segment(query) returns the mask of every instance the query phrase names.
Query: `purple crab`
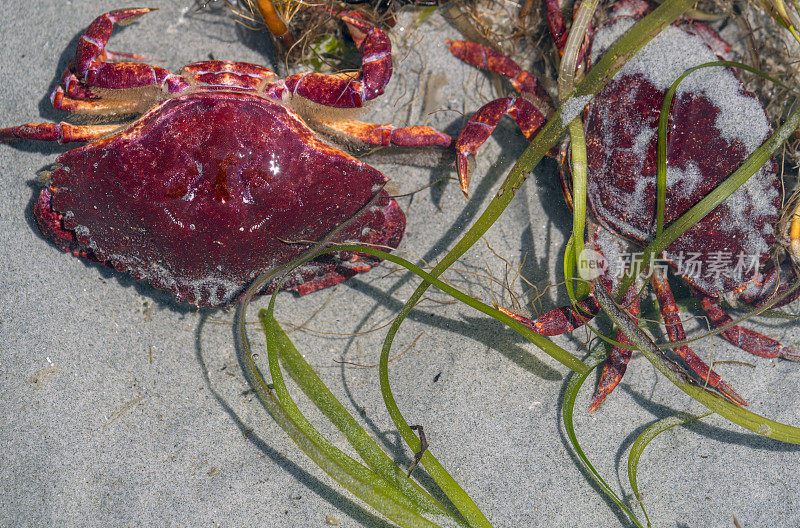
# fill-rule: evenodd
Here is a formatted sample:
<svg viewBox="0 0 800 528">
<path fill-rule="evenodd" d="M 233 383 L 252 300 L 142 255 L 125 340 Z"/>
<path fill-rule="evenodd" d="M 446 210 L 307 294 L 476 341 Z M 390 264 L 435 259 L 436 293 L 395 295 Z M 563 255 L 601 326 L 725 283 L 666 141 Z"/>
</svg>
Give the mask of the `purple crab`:
<svg viewBox="0 0 800 528">
<path fill-rule="evenodd" d="M 588 167 L 588 202 L 599 226 L 591 227 L 588 247 L 611 265 L 598 276 L 601 286 L 618 294 L 619 278 L 628 269 L 623 265 L 610 272 L 625 246 L 620 237 L 641 248 L 655 236 L 657 119 L 668 87 L 688 68 L 724 57 L 731 49 L 714 30 L 702 23 L 681 19 L 653 39 L 587 104 L 584 114 Z M 789 287 L 780 280 L 780 266 L 770 266 L 770 254 L 777 241 L 775 231 L 781 208 L 781 181 L 777 163 L 773 158 L 741 188 L 675 241 L 658 258 L 692 286 L 712 323 L 721 328 L 733 322 L 717 299 L 741 300 L 759 306 L 778 299 L 777 307 L 793 301 L 800 292 L 782 297 Z M 665 225 L 675 220 L 725 180 L 771 133 L 771 126 L 756 95 L 746 90 L 733 69 L 717 67 L 698 70 L 681 82 L 671 109 L 668 133 Z M 522 96 L 494 100 L 475 112 L 455 142 L 458 159 L 457 168 L 465 194 L 469 183 L 469 159 L 492 132 L 505 113 L 515 120 L 527 138 L 532 138 L 545 121 L 552 103 L 534 78 L 509 58 L 473 42 L 450 43 L 452 54 L 469 64 L 507 77 Z M 557 335 L 581 326 L 599 312 L 598 302 L 592 296 L 574 306 L 549 311 L 533 320 L 512 312 L 508 313 L 542 335 Z M 622 34 L 653 7 L 650 3 L 639 0 L 618 1 L 609 20 L 594 34 L 589 60 L 590 65 Z M 749 329 L 733 324 L 719 334 L 731 343 L 757 356 L 800 360 L 800 352 Z M 664 268 L 655 268 L 650 277 L 671 342 L 684 340 L 686 335 Z M 599 406 L 622 378 L 632 350 L 620 347 L 613 349 L 605 365 L 591 408 Z M 744 406 L 745 401 L 685 344 L 674 349 L 692 371 L 731 400 Z M 563 149 L 561 178 L 567 201 L 571 202 L 567 149 Z M 625 294 L 625 305 L 634 318 L 639 314 L 638 297 L 632 289 Z M 563 20 L 550 24 L 555 37 L 564 36 Z M 620 332 L 616 340 L 629 344 L 626 336 Z"/>
<path fill-rule="evenodd" d="M 0 142 L 19 139 L 89 143 L 59 156 L 57 166 L 34 206 L 34 216 L 41 232 L 64 251 L 109 266 L 174 294 L 180 300 L 199 306 L 215 307 L 233 302 L 256 276 L 288 262 L 350 218 L 377 195 L 377 200 L 338 234 L 336 240 L 396 248 L 404 233 L 405 215 L 383 188 L 387 178 L 375 169 L 318 139 L 294 108 L 311 106 L 355 108 L 380 95 L 393 73 L 389 37 L 356 12 L 336 13 L 348 26 L 362 57 L 362 72 L 354 74 L 301 73 L 282 79 L 265 67 L 242 62 L 208 61 L 186 65 L 180 74 L 141 62 L 142 56 L 105 50 L 116 22 L 128 23 L 152 10 L 136 8 L 109 12 L 96 18 L 80 38 L 75 55 L 51 97 L 54 107 L 94 118 L 117 119 L 122 115 L 132 118 L 120 124 L 73 125 L 66 123 L 33 123 L 0 129 Z M 329 132 L 366 145 L 449 146 L 451 137 L 426 126 L 398 128 L 355 121 L 316 118 Z M 377 259 L 353 253 L 337 253 L 313 260 L 294 270 L 281 287 L 304 294 L 336 284 L 379 263 Z"/>
</svg>

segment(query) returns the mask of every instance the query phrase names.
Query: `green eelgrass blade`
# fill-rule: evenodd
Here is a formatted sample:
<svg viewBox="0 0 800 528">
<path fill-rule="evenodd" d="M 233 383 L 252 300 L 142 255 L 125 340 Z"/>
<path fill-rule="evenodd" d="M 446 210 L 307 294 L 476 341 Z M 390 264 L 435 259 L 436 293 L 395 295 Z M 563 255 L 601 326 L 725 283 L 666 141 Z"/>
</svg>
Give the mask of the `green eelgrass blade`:
<svg viewBox="0 0 800 528">
<path fill-rule="evenodd" d="M 573 303 L 589 295 L 590 290 L 587 284 L 582 281 L 577 284 L 577 292 L 573 292 L 573 275 L 576 263 L 579 267 L 579 274 L 585 258 L 585 248 L 584 235 L 586 228 L 587 182 L 588 174 L 588 168 L 585 137 L 582 120 L 578 116 L 570 124 L 568 128 L 571 139 L 571 147 L 573 222 L 573 231 L 564 258 L 565 278 L 568 295 Z"/>
<path fill-rule="evenodd" d="M 667 0 L 651 13 L 638 22 L 609 49 L 576 88 L 571 97 L 565 99 L 563 104 L 539 132 L 514 166 L 494 198 L 475 223 L 433 269 L 429 275 L 433 278 L 437 278 L 481 238 L 500 216 L 530 173 L 554 144 L 567 125 L 577 117 L 590 97 L 602 88 L 626 62 L 657 34 L 676 19 L 691 6 L 691 0 Z M 415 451 L 419 449 L 419 441 L 400 411 L 391 391 L 388 372 L 388 364 L 393 339 L 402 323 L 430 285 L 431 281 L 426 279 L 413 293 L 394 320 L 385 338 L 379 362 L 379 378 L 385 405 L 399 433 L 410 448 Z M 420 462 L 432 476 L 447 476 L 446 471 L 426 452 Z M 468 496 L 458 487 L 442 489 L 454 503 L 464 498 L 463 504 L 467 505 Z M 460 510 L 469 522 L 486 521 L 481 517 L 473 517 L 471 512 L 478 511 L 476 507 L 470 506 L 470 513 Z"/>
<path fill-rule="evenodd" d="M 305 436 L 309 442 L 325 453 L 338 470 L 330 474 L 365 502 L 391 520 L 403 526 L 424 526 L 432 528 L 437 526 L 420 515 L 420 508 L 397 489 L 396 482 L 387 481 L 337 448 L 320 434 L 306 419 L 294 403 L 289 395 L 280 373 L 279 356 L 285 354 L 290 357 L 299 355 L 291 342 L 272 316 L 273 303 L 270 303 L 270 310 L 262 310 L 259 315 L 266 336 L 270 371 L 276 396 L 284 413 Z M 349 479 L 342 479 L 341 475 L 347 475 Z"/>
<path fill-rule="evenodd" d="M 267 407 L 279 423 L 308 455 L 324 470 L 346 488 L 387 518 L 401 526 L 433 528 L 438 526 L 420 515 L 415 505 L 384 480 L 370 470 L 336 448 L 326 440 L 312 427 L 292 404 L 287 404 L 287 394 L 284 386 L 273 391 L 269 390 L 253 360 L 252 355 L 246 354 L 246 364 L 260 398 L 263 402 L 271 402 Z M 276 376 L 273 369 L 277 368 L 279 348 L 287 342 L 278 338 L 282 331 L 269 313 L 261 318 L 268 344 L 270 368 L 274 379 L 283 385 L 280 376 Z"/>
<path fill-rule="evenodd" d="M 682 412 L 657 421 L 642 432 L 635 441 L 628 456 L 628 475 L 631 488 L 645 516 L 649 528 L 651 524 L 638 489 L 637 477 L 638 463 L 641 456 L 648 443 L 659 434 L 675 426 L 685 424 L 698 419 L 708 416 L 713 413 L 709 412 L 699 416 L 684 412 Z"/>
<path fill-rule="evenodd" d="M 638 350 L 663 374 L 673 383 L 690 396 L 712 411 L 737 424 L 753 432 L 787 443 L 800 444 L 800 428 L 777 422 L 761 416 L 736 405 L 711 392 L 688 377 L 684 371 L 670 360 L 664 357 L 661 351 L 644 331 L 632 320 L 630 316 L 615 303 L 610 294 L 602 288 L 595 288 L 595 295 L 607 316 L 622 329 L 633 345 Z"/>
<path fill-rule="evenodd" d="M 381 196 L 379 188 L 369 200 L 351 215 L 349 219 L 336 227 L 312 247 L 290 262 L 279 266 L 257 277 L 246 292 L 239 306 L 236 328 L 236 333 L 243 351 L 243 362 L 251 384 L 260 400 L 279 424 L 297 444 L 317 465 L 351 492 L 389 519 L 404 527 L 418 527 L 433 528 L 437 526 L 420 515 L 420 508 L 387 480 L 340 451 L 321 436 L 305 419 L 288 396 L 278 365 L 278 357 L 282 347 L 292 346 L 288 338 L 280 339 L 281 334 L 285 335 L 270 315 L 262 318 L 268 349 L 269 363 L 275 386 L 275 390 L 265 382 L 255 362 L 247 335 L 245 324 L 246 311 L 251 299 L 271 281 L 307 261 L 325 253 L 326 249 L 319 249 L 376 202 Z M 269 307 L 274 307 L 274 294 Z M 286 355 L 291 357 L 291 349 Z"/>
<path fill-rule="evenodd" d="M 328 252 L 344 251 L 366 253 L 405 267 L 442 291 L 487 315 L 494 317 L 523 335 L 556 359 L 575 371 L 583 372 L 586 368 L 582 362 L 561 348 L 495 308 L 477 300 L 438 279 L 431 277 L 427 272 L 399 257 L 373 248 L 357 245 L 334 245 L 308 252 L 286 265 L 258 278 L 245 297 L 244 307 L 254 293 L 280 273 L 285 273 L 309 260 Z M 236 327 L 245 352 L 246 364 L 257 393 L 272 414 L 283 419 L 276 418 L 302 448 L 326 471 L 359 497 L 371 492 L 353 473 L 361 474 L 366 468 L 351 467 L 351 462 L 338 463 L 337 459 L 322 449 L 323 439 L 319 439 L 316 432 L 301 428 L 305 419 L 295 415 L 292 411 L 293 401 L 280 399 L 267 386 L 253 361 L 241 316 Z M 273 322 L 271 310 L 261 316 L 267 337 L 269 350 L 278 350 L 290 361 L 289 371 L 301 374 L 296 380 L 328 416 L 333 413 L 338 402 L 327 401 L 327 389 L 315 380 L 316 376 L 307 365 L 277 324 Z M 472 501 L 442 467 L 441 471 L 428 471 L 436 482 L 448 495 L 450 499 L 470 525 L 490 527 L 488 522 Z M 276 392 L 286 390 L 278 369 L 272 369 Z M 345 416 L 339 416 L 334 421 L 340 428 L 352 425 Z M 422 457 L 428 464 L 439 465 L 429 450 Z M 361 456 L 365 457 L 361 441 L 351 441 Z M 278 366 L 270 355 L 270 365 Z"/>
<path fill-rule="evenodd" d="M 656 219 L 656 237 L 660 236 L 664 227 L 665 204 L 666 198 L 666 130 L 671 106 L 678 86 L 688 75 L 701 68 L 717 66 L 743 69 L 760 76 L 780 86 L 789 91 L 796 92 L 778 80 L 773 78 L 746 64 L 732 61 L 713 61 L 698 65 L 688 69 L 674 81 L 666 93 L 660 112 L 657 133 L 657 182 Z"/>
<path fill-rule="evenodd" d="M 299 352 L 274 318 L 274 295 L 267 310 L 260 310 L 259 317 L 265 332 L 270 332 L 273 338 L 270 348 L 275 350 L 298 385 L 314 403 L 348 439 L 362 458 L 373 471 L 408 498 L 423 511 L 439 514 L 452 514 L 443 506 L 412 480 L 408 479 L 404 471 L 396 465 L 356 421 L 322 381 Z M 274 365 L 270 363 L 275 389 L 279 399 L 284 403 L 284 397 L 291 398 L 287 393 L 283 393 L 285 387 L 279 373 L 273 370 Z"/>
<path fill-rule="evenodd" d="M 573 419 L 575 401 L 578 393 L 588 374 L 607 357 L 607 349 L 600 353 L 594 353 L 585 361 L 588 371 L 584 373 L 572 373 L 564 395 L 562 406 L 562 416 L 566 434 L 576 454 L 591 477 L 604 493 L 620 507 L 636 526 L 643 528 L 639 521 L 633 513 L 608 485 L 591 463 L 581 448 L 574 430 Z"/>
<path fill-rule="evenodd" d="M 334 245 L 310 254 L 294 261 L 290 268 L 297 266 L 324 253 L 341 251 L 366 253 L 405 267 L 445 293 L 474 308 L 501 321 L 515 330 L 538 346 L 544 351 L 573 370 L 584 373 L 586 366 L 576 358 L 544 337 L 537 334 L 528 328 L 495 308 L 470 297 L 466 294 L 429 274 L 420 268 L 395 255 L 369 247 L 357 245 Z M 471 526 L 491 526 L 474 503 L 428 450 L 423 455 L 421 461 L 428 472 Z M 420 447 L 417 440 L 417 444 L 410 444 L 410 448 L 416 452 Z"/>
<path fill-rule="evenodd" d="M 569 125 L 571 157 L 573 221 L 572 240 L 574 244 L 568 244 L 564 258 L 565 266 L 565 282 L 568 294 L 573 303 L 586 297 L 590 291 L 587 283 L 579 282 L 577 286 L 577 292 L 573 292 L 573 276 L 576 261 L 580 267 L 585 254 L 584 235 L 586 228 L 587 177 L 588 169 L 585 136 L 582 120 L 579 115 Z M 573 22 L 563 52 L 562 61 L 559 68 L 558 89 L 561 98 L 574 90 L 577 62 L 587 34 L 594 13 L 598 5 L 599 0 L 586 0 L 581 3 Z"/>
<path fill-rule="evenodd" d="M 573 288 L 573 283 L 575 279 L 575 272 L 577 260 L 575 246 L 575 233 L 573 232 L 568 239 L 566 245 L 564 253 L 563 269 L 565 278 L 565 285 L 570 299 L 573 304 L 577 303 L 577 298 Z"/>
</svg>

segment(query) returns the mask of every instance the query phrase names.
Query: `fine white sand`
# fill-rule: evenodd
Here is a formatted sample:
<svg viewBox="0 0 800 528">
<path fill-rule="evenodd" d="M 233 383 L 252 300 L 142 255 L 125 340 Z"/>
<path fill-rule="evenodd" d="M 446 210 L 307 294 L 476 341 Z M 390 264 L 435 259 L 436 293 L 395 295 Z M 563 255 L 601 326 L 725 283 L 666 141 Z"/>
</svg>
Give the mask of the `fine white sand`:
<svg viewBox="0 0 800 528">
<path fill-rule="evenodd" d="M 39 189 L 35 176 L 69 146 L 27 143 L 0 146 L 4 191 L 0 200 L 0 269 L 3 275 L 0 320 L 0 524 L 4 526 L 268 526 L 273 527 L 388 526 L 306 459 L 249 392 L 239 362 L 228 311 L 195 311 L 164 294 L 114 271 L 63 254 L 36 231 L 30 207 Z M 560 403 L 568 370 L 503 326 L 469 308 L 435 302 L 449 299 L 434 292 L 401 328 L 393 352 L 409 351 L 390 365 L 394 393 L 409 422 L 424 424 L 432 451 L 475 500 L 495 526 L 625 526 L 620 513 L 591 484 L 571 453 L 560 425 Z M 800 525 L 800 455 L 796 448 L 757 436 L 715 417 L 685 428 L 675 428 L 654 440 L 640 461 L 639 486 L 655 527 L 732 526 L 732 514 L 743 527 Z M 418 283 L 387 265 L 333 288 L 301 298 L 280 294 L 278 319 L 300 322 L 320 333 L 292 332 L 290 337 L 339 398 L 402 465 L 410 458 L 383 407 L 375 369 L 336 363 L 343 360 L 367 365 L 376 364 L 384 330 L 357 336 L 341 335 L 373 329 L 390 319 Z M 0 56 L 0 126 L 66 118 L 51 108 L 47 97 L 85 27 L 97 14 L 127 5 L 108 1 L 72 0 L 68 2 L 5 2 L 3 13 L 4 48 Z M 397 33 L 396 73 L 388 93 L 362 115 L 368 121 L 429 124 L 454 134 L 463 124 L 463 116 L 494 96 L 487 78 L 449 56 L 443 40 L 460 36 L 436 14 L 419 29 Z M 587 415 L 588 386 L 577 402 L 576 426 L 581 442 L 611 487 L 632 501 L 625 471 L 627 449 L 644 426 L 681 410 L 702 411 L 636 354 L 623 383 L 598 412 Z M 210 56 L 276 65 L 264 36 L 243 31 L 220 9 L 195 14 L 187 1 L 151 0 L 147 4 L 161 9 L 114 35 L 110 50 L 141 53 L 172 69 Z M 492 249 L 516 266 L 525 259 L 523 274 L 544 293 L 534 309 L 549 309 L 567 302 L 562 288 L 545 289 L 561 280 L 561 255 L 571 224 L 551 163 L 533 175 L 486 239 Z M 505 122 L 479 155 L 468 204 L 452 180 L 400 200 L 410 222 L 401 249 L 434 262 L 478 216 L 526 142 Z M 752 410 L 800 426 L 800 364 L 751 357 L 715 337 L 694 345 L 701 357 L 752 363 L 719 366 L 719 371 L 749 402 Z M 510 306 L 510 296 L 486 276 L 505 282 L 506 265 L 481 241 L 447 277 L 477 297 Z M 390 178 L 399 195 L 455 174 L 450 168 L 417 167 L 398 154 L 394 163 L 376 163 Z M 747 324 L 796 347 L 800 337 L 795 324 L 779 320 Z M 580 357 L 586 352 L 587 333 L 579 331 L 555 341 Z M 299 404 L 339 447 L 346 443 L 297 393 Z M 696 318 L 686 324 L 695 336 L 706 323 Z M 250 331 L 256 346 L 264 346 L 253 324 Z M 416 469 L 424 486 L 432 481 Z"/>
</svg>

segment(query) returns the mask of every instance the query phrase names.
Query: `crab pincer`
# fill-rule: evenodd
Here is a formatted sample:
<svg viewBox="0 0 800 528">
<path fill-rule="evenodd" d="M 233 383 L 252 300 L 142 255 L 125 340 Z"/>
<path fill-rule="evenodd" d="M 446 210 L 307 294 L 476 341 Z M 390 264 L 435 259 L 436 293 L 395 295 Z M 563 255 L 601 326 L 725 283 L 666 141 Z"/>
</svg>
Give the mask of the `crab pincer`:
<svg viewBox="0 0 800 528">
<path fill-rule="evenodd" d="M 552 102 L 536 77 L 524 70 L 513 60 L 489 48 L 472 42 L 447 40 L 446 42 L 454 56 L 475 67 L 498 74 L 508 79 L 516 90 L 520 93 L 520 97 L 512 97 L 493 100 L 482 107 L 471 116 L 455 142 L 457 170 L 462 191 L 467 197 L 472 160 L 478 148 L 491 136 L 501 117 L 507 115 L 515 121 L 527 139 L 532 139 L 552 112 L 553 107 Z"/>
<path fill-rule="evenodd" d="M 164 85 L 169 93 L 177 93 L 188 88 L 185 80 L 163 68 L 136 61 L 142 59 L 141 55 L 126 53 L 113 53 L 105 50 L 115 25 L 127 25 L 156 9 L 150 8 L 130 8 L 109 12 L 95 19 L 82 35 L 77 46 L 75 56 L 70 62 L 63 75 L 60 83 L 51 94 L 51 102 L 55 108 L 73 112 L 97 115 L 135 113 L 140 103 L 135 98 L 116 97 L 111 101 L 104 100 L 96 95 L 93 89 L 101 88 L 119 90 L 152 86 L 160 88 Z M 109 62 L 120 58 L 127 62 Z"/>
<path fill-rule="evenodd" d="M 357 74 L 335 74 L 305 73 L 289 76 L 283 81 L 291 94 L 300 96 L 319 104 L 339 108 L 359 108 L 366 102 L 381 95 L 392 74 L 391 44 L 388 35 L 382 30 L 372 25 L 359 12 L 345 12 L 338 15 L 347 25 L 362 57 L 362 70 Z"/>
</svg>

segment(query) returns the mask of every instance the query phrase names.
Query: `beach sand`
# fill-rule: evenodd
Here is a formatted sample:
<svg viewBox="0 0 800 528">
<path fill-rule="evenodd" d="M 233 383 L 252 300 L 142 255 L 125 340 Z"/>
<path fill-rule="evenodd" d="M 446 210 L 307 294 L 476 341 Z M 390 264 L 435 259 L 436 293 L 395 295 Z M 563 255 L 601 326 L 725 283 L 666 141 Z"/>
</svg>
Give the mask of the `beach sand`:
<svg viewBox="0 0 800 528">
<path fill-rule="evenodd" d="M 0 526 L 267 526 L 272 527 L 389 526 L 308 460 L 255 399 L 242 373 L 232 327 L 234 312 L 196 310 L 124 274 L 63 254 L 37 232 L 30 208 L 40 188 L 35 175 L 71 146 L 25 142 L 0 146 L 3 192 L 0 198 L 0 301 Z M 392 389 L 409 423 L 423 424 L 433 452 L 496 526 L 628 526 L 619 510 L 597 490 L 572 454 L 560 423 L 560 404 L 570 371 L 504 326 L 432 290 L 397 334 L 393 354 L 408 351 L 390 364 Z M 676 427 L 653 440 L 639 463 L 639 486 L 654 527 L 732 527 L 734 514 L 742 527 L 800 525 L 800 451 L 795 447 L 759 436 L 712 416 L 687 427 Z M 335 287 L 300 298 L 287 292 L 278 295 L 278 320 L 306 322 L 307 331 L 291 331 L 290 338 L 343 403 L 402 466 L 411 460 L 385 410 L 378 387 L 377 369 L 340 363 L 376 364 L 385 330 L 351 336 L 386 324 L 419 282 L 386 264 Z M 529 179 L 501 219 L 446 277 L 476 297 L 510 306 L 511 298 L 501 287 L 516 276 L 497 255 L 518 266 L 542 294 L 540 310 L 566 304 L 564 288 L 546 288 L 563 280 L 561 256 L 572 223 L 551 162 L 545 162 Z M 0 126 L 67 118 L 51 108 L 48 97 L 86 25 L 104 11 L 129 6 L 109 1 L 72 0 L 67 2 L 5 2 L 0 70 Z M 395 31 L 395 75 L 386 93 L 359 116 L 368 121 L 431 125 L 455 135 L 469 113 L 495 96 L 488 78 L 451 57 L 443 41 L 460 35 L 436 13 L 418 27 Z M 595 414 L 586 413 L 591 387 L 585 387 L 577 401 L 575 423 L 580 441 L 593 463 L 616 493 L 631 494 L 626 473 L 627 450 L 645 426 L 679 411 L 703 411 L 636 353 L 621 385 Z M 176 72 L 184 63 L 212 58 L 256 62 L 278 69 L 265 35 L 244 30 L 217 4 L 198 14 L 188 2 L 153 0 L 146 4 L 160 9 L 112 36 L 111 50 L 141 53 Z M 504 122 L 479 155 L 468 203 L 452 179 L 398 200 L 410 220 L 399 254 L 435 262 L 478 217 L 526 143 L 510 121 Z M 755 358 L 714 337 L 695 343 L 701 357 L 748 362 L 719 366 L 719 372 L 747 399 L 752 410 L 788 424 L 800 425 L 800 364 Z M 392 180 L 392 193 L 405 194 L 456 174 L 450 165 L 432 168 L 429 155 L 370 158 Z M 796 347 L 800 342 L 796 323 L 762 319 L 746 324 Z M 347 450 L 345 439 L 295 390 L 297 402 L 337 446 Z M 590 335 L 579 330 L 554 341 L 582 358 Z M 687 322 L 690 335 L 699 335 L 706 323 L 698 317 Z M 249 325 L 251 340 L 265 353 L 257 324 Z M 247 313 L 250 321 L 267 301 L 260 298 Z M 417 468 L 423 486 L 433 481 Z"/>
</svg>

